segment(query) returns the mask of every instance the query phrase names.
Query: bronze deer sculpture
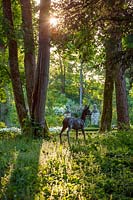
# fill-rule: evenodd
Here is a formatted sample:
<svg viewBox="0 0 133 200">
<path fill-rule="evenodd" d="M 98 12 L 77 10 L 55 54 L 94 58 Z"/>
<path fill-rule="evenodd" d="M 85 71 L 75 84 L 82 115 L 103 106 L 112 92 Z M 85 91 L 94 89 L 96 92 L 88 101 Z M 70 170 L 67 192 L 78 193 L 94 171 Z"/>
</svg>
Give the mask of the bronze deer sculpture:
<svg viewBox="0 0 133 200">
<path fill-rule="evenodd" d="M 85 106 L 83 110 L 80 118 L 68 117 L 64 118 L 63 122 L 63 126 L 61 131 L 60 134 L 60 142 L 62 145 L 62 133 L 68 128 L 67 132 L 68 142 L 70 146 L 70 130 L 72 129 L 76 130 L 76 141 L 78 138 L 78 130 L 81 130 L 84 137 L 84 141 L 86 139 L 85 136 L 84 126 L 86 118 L 86 117 L 91 115 L 91 111 L 89 110 L 89 106 Z"/>
</svg>

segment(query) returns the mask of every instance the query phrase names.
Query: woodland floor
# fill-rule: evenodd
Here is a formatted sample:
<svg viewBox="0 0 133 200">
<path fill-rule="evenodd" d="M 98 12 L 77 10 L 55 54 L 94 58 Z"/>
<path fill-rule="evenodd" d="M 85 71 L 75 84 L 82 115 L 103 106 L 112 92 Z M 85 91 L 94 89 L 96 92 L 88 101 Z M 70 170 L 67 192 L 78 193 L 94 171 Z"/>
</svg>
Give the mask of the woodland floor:
<svg viewBox="0 0 133 200">
<path fill-rule="evenodd" d="M 15 133 L 11 131 L 7 133 L 3 132 L 0 132 L 0 200 L 59 200 L 64 200 L 68 199 L 75 200 L 129 200 L 133 199 L 133 130 L 126 132 L 119 132 L 115 131 L 104 134 L 101 134 L 96 131 L 87 131 L 87 142 L 84 141 L 81 134 L 77 143 L 75 140 L 75 134 L 71 132 L 71 147 L 68 146 L 67 137 L 63 135 L 63 145 L 60 145 L 58 133 L 52 131 L 50 140 L 48 141 L 41 139 L 34 139 L 22 136 L 20 133 Z"/>
</svg>

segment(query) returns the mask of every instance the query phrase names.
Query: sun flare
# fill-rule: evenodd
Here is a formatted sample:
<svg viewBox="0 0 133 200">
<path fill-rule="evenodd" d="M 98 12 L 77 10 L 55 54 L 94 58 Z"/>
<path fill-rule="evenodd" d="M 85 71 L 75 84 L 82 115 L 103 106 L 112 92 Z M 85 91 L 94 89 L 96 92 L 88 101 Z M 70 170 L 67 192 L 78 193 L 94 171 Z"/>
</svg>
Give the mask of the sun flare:
<svg viewBox="0 0 133 200">
<path fill-rule="evenodd" d="M 40 0 L 35 0 L 35 2 L 38 6 L 40 4 Z"/>
<path fill-rule="evenodd" d="M 57 3 L 61 0 L 51 0 L 51 2 Z M 36 4 L 39 5 L 41 0 L 35 0 Z"/>
<path fill-rule="evenodd" d="M 53 17 L 50 17 L 50 25 L 54 27 L 56 27 L 58 23 L 58 22 L 57 18 Z"/>
</svg>

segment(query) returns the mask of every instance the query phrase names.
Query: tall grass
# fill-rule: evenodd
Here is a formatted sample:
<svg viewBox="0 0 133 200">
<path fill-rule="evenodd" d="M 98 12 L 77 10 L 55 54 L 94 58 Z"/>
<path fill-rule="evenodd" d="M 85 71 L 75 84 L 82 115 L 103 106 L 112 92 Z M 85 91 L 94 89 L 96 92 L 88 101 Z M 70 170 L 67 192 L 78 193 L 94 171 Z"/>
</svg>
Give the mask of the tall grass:
<svg viewBox="0 0 133 200">
<path fill-rule="evenodd" d="M 104 134 L 100 134 L 96 132 L 88 132 L 87 140 L 85 143 L 81 135 L 77 143 L 71 136 L 71 147 L 68 146 L 65 135 L 63 145 L 59 144 L 58 134 L 51 133 L 51 140 L 47 141 L 45 140 L 28 138 L 12 132 L 4 133 L 0 133 L 0 200 L 50 200 L 64 200 L 68 199 L 77 200 L 125 200 L 132 199 L 133 193 L 132 184 L 133 186 L 133 171 L 132 167 L 133 161 L 133 140 L 132 131 L 126 132 L 119 132 L 116 131 Z"/>
</svg>

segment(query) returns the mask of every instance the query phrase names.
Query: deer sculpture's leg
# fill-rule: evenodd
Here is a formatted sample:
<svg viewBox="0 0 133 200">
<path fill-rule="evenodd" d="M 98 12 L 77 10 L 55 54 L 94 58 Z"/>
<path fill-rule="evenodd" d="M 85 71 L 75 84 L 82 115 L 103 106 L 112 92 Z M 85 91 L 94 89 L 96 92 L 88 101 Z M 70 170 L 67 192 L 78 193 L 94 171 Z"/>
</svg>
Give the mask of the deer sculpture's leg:
<svg viewBox="0 0 133 200">
<path fill-rule="evenodd" d="M 65 130 L 67 128 L 63 126 L 61 131 L 60 134 L 60 144 L 62 144 L 62 134 Z"/>
<path fill-rule="evenodd" d="M 76 130 L 76 140 L 78 140 L 78 130 Z"/>
<path fill-rule="evenodd" d="M 68 128 L 67 133 L 68 141 L 69 147 L 70 145 L 70 128 Z"/>
<path fill-rule="evenodd" d="M 84 135 L 84 140 L 86 140 L 85 133 L 84 129 L 82 129 L 83 137 Z"/>
</svg>

